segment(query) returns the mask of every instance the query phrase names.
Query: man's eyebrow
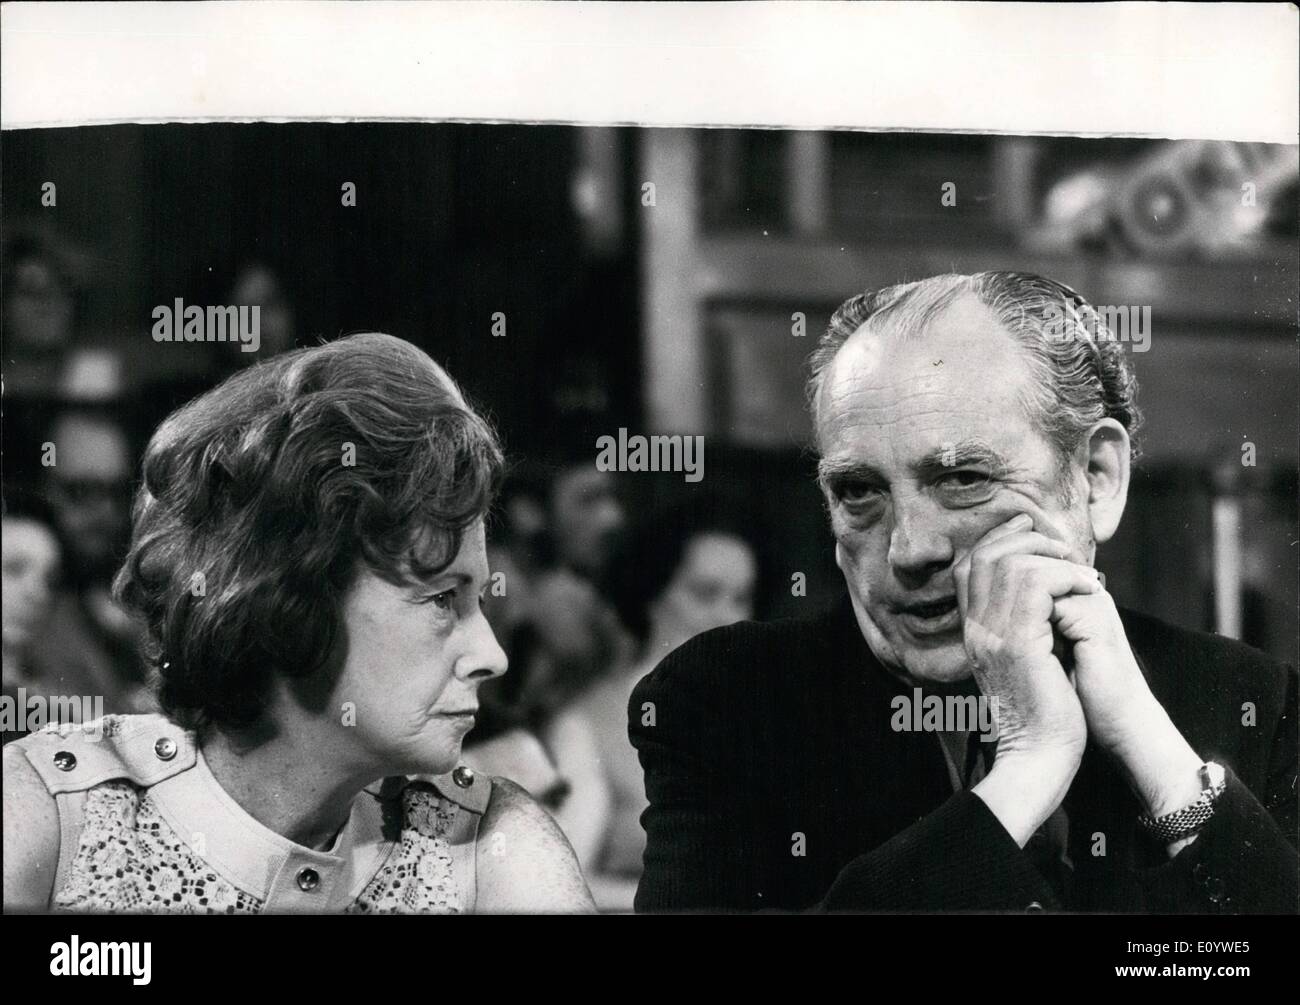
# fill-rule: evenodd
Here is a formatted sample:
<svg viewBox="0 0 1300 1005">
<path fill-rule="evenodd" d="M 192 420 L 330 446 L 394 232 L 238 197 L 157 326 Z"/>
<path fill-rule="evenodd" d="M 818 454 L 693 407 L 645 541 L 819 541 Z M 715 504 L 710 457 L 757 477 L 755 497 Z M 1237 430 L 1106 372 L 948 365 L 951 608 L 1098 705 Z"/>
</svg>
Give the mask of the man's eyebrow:
<svg viewBox="0 0 1300 1005">
<path fill-rule="evenodd" d="M 971 439 L 943 445 L 931 451 L 911 466 L 920 479 L 932 478 L 957 468 L 969 466 L 983 466 L 995 473 L 1008 470 L 1008 463 L 997 451 L 982 441 Z M 857 480 L 886 485 L 888 480 L 872 465 L 850 458 L 822 458 L 818 464 L 818 478 L 820 483 L 827 486 Z"/>
<path fill-rule="evenodd" d="M 829 484 L 833 481 L 858 480 L 877 482 L 885 481 L 879 471 L 869 464 L 849 458 L 822 458 L 818 464 L 818 480 L 824 484 Z"/>
<path fill-rule="evenodd" d="M 914 470 L 922 477 L 937 475 L 956 468 L 974 465 L 986 467 L 995 472 L 1007 469 L 1007 462 L 999 453 L 987 444 L 978 440 L 966 440 L 955 443 L 944 444 L 928 453 L 914 465 Z"/>
</svg>

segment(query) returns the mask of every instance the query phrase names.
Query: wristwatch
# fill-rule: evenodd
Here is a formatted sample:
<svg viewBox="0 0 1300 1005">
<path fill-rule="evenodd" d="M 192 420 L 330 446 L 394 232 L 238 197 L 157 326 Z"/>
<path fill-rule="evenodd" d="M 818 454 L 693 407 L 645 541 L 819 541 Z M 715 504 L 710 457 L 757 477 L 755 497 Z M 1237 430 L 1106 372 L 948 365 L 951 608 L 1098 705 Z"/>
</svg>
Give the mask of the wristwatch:
<svg viewBox="0 0 1300 1005">
<path fill-rule="evenodd" d="M 1200 831 L 1213 815 L 1216 802 L 1226 786 L 1225 768 L 1214 762 L 1206 762 L 1199 769 L 1202 791 L 1195 801 L 1171 813 L 1154 819 L 1145 813 L 1137 819 L 1143 830 L 1154 839 L 1163 844 L 1170 844 L 1190 837 Z"/>
</svg>

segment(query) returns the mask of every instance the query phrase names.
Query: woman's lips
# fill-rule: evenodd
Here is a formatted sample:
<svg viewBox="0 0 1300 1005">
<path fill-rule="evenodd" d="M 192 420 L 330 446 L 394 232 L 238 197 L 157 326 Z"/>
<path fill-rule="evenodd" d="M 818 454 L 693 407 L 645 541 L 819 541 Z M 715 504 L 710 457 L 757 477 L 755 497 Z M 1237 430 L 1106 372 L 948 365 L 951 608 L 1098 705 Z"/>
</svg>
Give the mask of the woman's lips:
<svg viewBox="0 0 1300 1005">
<path fill-rule="evenodd" d="M 960 625 L 960 610 L 955 596 L 934 601 L 899 606 L 898 618 L 913 636 L 924 636 L 942 634 L 953 630 Z"/>
</svg>

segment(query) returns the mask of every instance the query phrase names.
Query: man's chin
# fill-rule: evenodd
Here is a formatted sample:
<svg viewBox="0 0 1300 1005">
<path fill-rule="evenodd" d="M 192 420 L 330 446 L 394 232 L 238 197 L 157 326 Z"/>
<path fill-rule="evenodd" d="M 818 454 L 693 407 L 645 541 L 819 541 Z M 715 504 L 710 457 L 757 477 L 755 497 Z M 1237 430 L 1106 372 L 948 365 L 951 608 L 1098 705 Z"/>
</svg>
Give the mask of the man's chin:
<svg viewBox="0 0 1300 1005">
<path fill-rule="evenodd" d="M 936 683 L 958 683 L 971 677 L 971 669 L 963 646 L 957 646 L 925 651 L 905 651 L 902 655 L 903 668 L 909 676 L 918 681 L 928 681 Z"/>
</svg>

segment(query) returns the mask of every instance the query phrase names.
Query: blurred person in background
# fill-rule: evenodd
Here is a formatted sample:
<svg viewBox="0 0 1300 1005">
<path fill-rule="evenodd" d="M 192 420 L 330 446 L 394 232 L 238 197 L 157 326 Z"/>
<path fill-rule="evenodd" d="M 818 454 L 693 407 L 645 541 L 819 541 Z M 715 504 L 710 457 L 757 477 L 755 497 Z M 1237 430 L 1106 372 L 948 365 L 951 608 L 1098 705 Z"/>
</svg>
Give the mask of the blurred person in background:
<svg viewBox="0 0 1300 1005">
<path fill-rule="evenodd" d="M 627 518 L 614 473 L 596 469 L 595 435 L 581 435 L 587 424 L 578 421 L 563 434 L 566 442 L 552 449 L 544 468 L 540 505 L 546 531 L 536 539 L 541 549 L 530 580 L 532 624 L 550 671 L 557 676 L 556 700 L 571 697 L 625 656 L 629 641 L 610 602 L 602 595 L 601 584 L 623 539 Z"/>
<path fill-rule="evenodd" d="M 626 518 L 611 473 L 595 469 L 595 436 L 584 437 L 581 419 L 552 429 L 565 438 L 542 449 L 542 456 L 515 464 L 506 479 L 488 547 L 496 580 L 485 598 L 485 610 L 509 656 L 513 673 L 482 687 L 483 720 L 466 747 L 465 762 L 480 771 L 512 778 L 558 817 L 565 815 L 573 785 L 558 763 L 551 735 L 554 721 L 588 686 L 627 659 L 632 644 L 615 610 L 598 585 L 622 539 Z"/>
<path fill-rule="evenodd" d="M 577 851 L 598 906 L 605 911 L 631 911 L 646 841 L 639 818 L 646 805 L 641 767 L 628 739 L 626 709 L 636 683 L 670 652 L 700 633 L 753 618 L 759 574 L 758 553 L 743 506 L 737 499 L 705 498 L 653 513 L 640 524 L 610 571 L 608 592 L 638 645 L 633 656 L 613 668 L 554 718 L 545 735 L 572 793 L 555 815 Z"/>
<path fill-rule="evenodd" d="M 4 371 L 5 390 L 8 395 L 42 396 L 54 393 L 59 385 L 68 351 L 74 339 L 79 300 L 85 288 L 84 256 L 44 227 L 21 225 L 7 226 L 3 244 L 3 288 L 2 292 Z"/>
<path fill-rule="evenodd" d="M 616 490 L 613 473 L 596 469 L 594 445 L 577 457 L 569 458 L 555 473 L 550 486 L 548 505 L 549 524 L 556 566 L 593 582 L 600 580 L 617 547 L 625 522 L 625 512 Z"/>
<path fill-rule="evenodd" d="M 487 548 L 493 581 L 484 597 L 484 612 L 508 656 L 511 673 L 484 683 L 480 690 L 480 719 L 464 750 L 464 762 L 479 772 L 511 778 L 553 813 L 567 797 L 568 787 L 540 736 L 551 717 L 567 695 L 557 692 L 557 662 L 542 649 L 534 592 L 536 579 L 545 573 L 550 554 L 545 507 L 550 479 L 542 465 L 522 461 L 512 464 L 501 488 L 494 517 L 489 523 Z"/>
<path fill-rule="evenodd" d="M 43 657 L 41 642 L 51 634 L 51 610 L 59 580 L 61 549 L 48 507 L 35 495 L 6 491 L 0 530 L 0 614 L 3 622 L 3 695 L 17 708 L 37 696 L 44 698 L 52 720 L 57 718 L 62 703 L 49 700 L 57 696 L 99 699 L 99 708 L 120 702 L 120 687 L 99 663 L 74 657 L 51 663 Z M 5 743 L 45 723 L 24 718 L 24 724 L 4 723 Z"/>
<path fill-rule="evenodd" d="M 500 681 L 487 689 L 492 694 L 511 688 L 534 726 L 550 717 L 627 654 L 631 641 L 600 585 L 623 538 L 626 516 L 611 473 L 596 470 L 594 442 L 569 432 L 566 444 L 558 450 L 552 447 L 545 460 L 533 460 L 514 467 L 503 490 L 503 499 L 491 546 L 500 573 L 499 588 L 487 599 L 488 609 L 504 639 L 518 641 L 520 656 L 530 669 L 513 682 Z"/>
<path fill-rule="evenodd" d="M 42 663 L 54 667 L 73 664 L 93 666 L 96 679 L 113 682 L 105 699 L 108 713 L 152 710 L 154 704 L 146 686 L 145 669 L 139 653 L 139 629 L 112 596 L 111 581 L 126 552 L 130 528 L 130 500 L 134 459 L 129 437 L 123 424 L 110 408 L 73 405 L 62 409 L 51 422 L 45 441 L 52 446 L 51 463 L 43 469 L 45 491 L 63 549 L 64 582 L 54 598 L 47 631 L 34 642 L 34 654 Z"/>
<path fill-rule="evenodd" d="M 225 355 L 225 368 L 239 368 L 295 348 L 297 335 L 296 316 L 291 297 L 279 272 L 265 262 L 251 259 L 237 270 L 229 289 L 218 303 L 223 306 L 249 307 L 258 306 L 260 348 L 254 353 L 243 352 L 236 341 L 216 345 Z"/>
</svg>

